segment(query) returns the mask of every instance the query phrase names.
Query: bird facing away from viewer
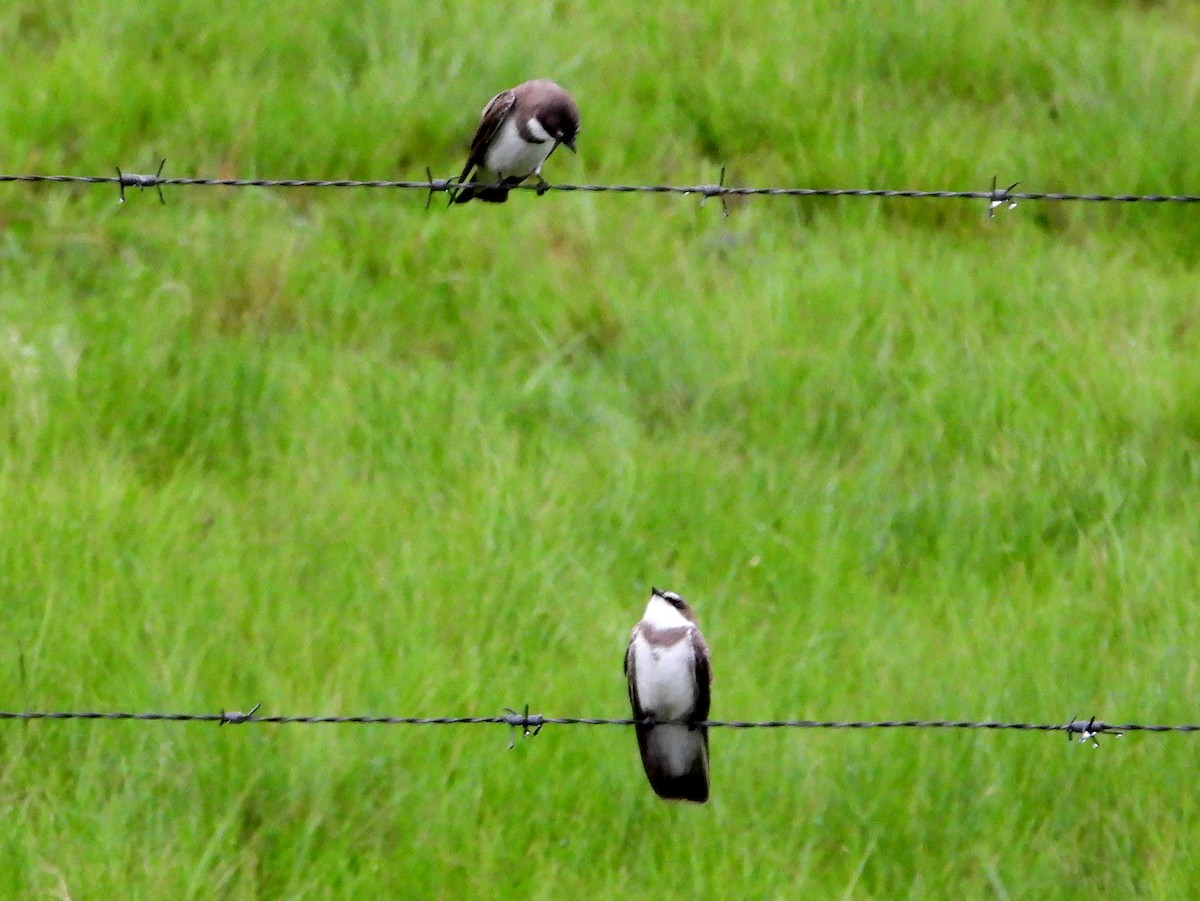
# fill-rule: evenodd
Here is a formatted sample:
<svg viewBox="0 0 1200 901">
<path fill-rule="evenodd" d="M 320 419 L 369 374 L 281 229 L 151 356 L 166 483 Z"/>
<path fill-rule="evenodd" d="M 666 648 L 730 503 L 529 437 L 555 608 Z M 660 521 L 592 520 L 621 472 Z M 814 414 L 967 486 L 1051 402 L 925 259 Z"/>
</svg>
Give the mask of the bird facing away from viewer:
<svg viewBox="0 0 1200 901">
<path fill-rule="evenodd" d="M 459 189 L 450 197 L 453 203 L 465 203 L 473 199 L 497 203 L 506 202 L 510 188 L 534 174 L 542 185 L 541 167 L 560 143 L 575 153 L 580 121 L 578 107 L 571 95 L 554 81 L 536 78 L 494 96 L 484 108 L 459 182 L 477 185 Z"/>
<path fill-rule="evenodd" d="M 709 650 L 695 620 L 692 609 L 683 598 L 673 592 L 653 588 L 642 619 L 633 629 L 624 662 L 633 719 L 642 720 L 651 717 L 660 722 L 671 721 L 669 725 L 636 724 L 635 728 L 643 766 L 652 788 L 661 798 L 705 803 L 709 797 L 709 763 L 707 727 L 691 725 L 706 720 L 709 714 L 711 673 Z"/>
</svg>

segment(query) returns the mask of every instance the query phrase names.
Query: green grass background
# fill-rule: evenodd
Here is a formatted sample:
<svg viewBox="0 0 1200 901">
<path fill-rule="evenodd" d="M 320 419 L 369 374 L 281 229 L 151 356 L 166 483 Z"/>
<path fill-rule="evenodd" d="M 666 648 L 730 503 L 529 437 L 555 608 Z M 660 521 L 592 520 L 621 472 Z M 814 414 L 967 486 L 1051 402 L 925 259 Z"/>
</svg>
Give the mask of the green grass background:
<svg viewBox="0 0 1200 901">
<path fill-rule="evenodd" d="M 0 708 L 215 711 L 263 704 L 263 713 L 494 714 L 511 705 L 551 715 L 625 715 L 621 654 L 652 583 L 691 599 L 713 650 L 715 717 L 917 717 L 1196 722 L 1200 672 L 1200 307 L 1197 272 L 1200 209 L 1185 205 L 1024 204 L 989 221 L 981 202 L 759 199 L 701 208 L 696 198 L 516 193 L 506 206 L 451 208 L 402 191 L 170 189 L 117 199 L 113 186 L 0 185 Z M 880 2 L 632 4 L 303 2 L 12 0 L 0 7 L 0 171 L 85 174 L 151 170 L 166 155 L 168 175 L 385 179 L 457 174 L 480 107 L 495 91 L 529 77 L 552 76 L 573 90 L 584 113 L 579 155 L 556 154 L 545 170 L 551 181 L 708 183 L 723 164 L 736 184 L 974 190 L 1018 180 L 1026 190 L 1200 193 L 1200 13 L 1191 2 Z M 646 785 L 629 729 L 552 727 L 508 751 L 504 727 L 214 726 L 13 721 L 0 727 L 0 897 L 90 899 L 411 898 L 1191 898 L 1200 890 L 1195 738 L 1133 734 L 1092 748 L 1029 733 L 721 731 L 712 734 L 713 802 L 702 808 L 662 804 Z"/>
</svg>

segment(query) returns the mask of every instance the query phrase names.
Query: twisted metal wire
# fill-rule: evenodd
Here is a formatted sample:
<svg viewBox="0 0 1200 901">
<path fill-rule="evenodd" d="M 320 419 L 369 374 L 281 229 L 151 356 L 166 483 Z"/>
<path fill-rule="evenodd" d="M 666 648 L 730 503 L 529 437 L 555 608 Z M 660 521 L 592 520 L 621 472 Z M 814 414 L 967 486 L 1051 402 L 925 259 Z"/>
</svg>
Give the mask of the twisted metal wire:
<svg viewBox="0 0 1200 901">
<path fill-rule="evenodd" d="M 773 187 L 741 187 L 719 184 L 680 185 L 531 184 L 513 185 L 512 190 L 600 193 L 645 194 L 698 194 L 704 197 L 768 196 L 817 197 L 860 197 L 918 199 L 961 199 L 988 200 L 995 204 L 1023 201 L 1149 203 L 1199 203 L 1200 195 L 1068 193 L 1056 192 L 1017 192 L 1010 189 L 973 190 L 969 191 L 886 189 Z M 112 176 L 85 176 L 26 174 L 0 174 L 0 182 L 117 184 L 123 193 L 125 187 L 190 186 L 288 188 L 385 188 L 423 191 L 432 193 L 451 192 L 474 185 L 453 179 L 401 180 L 353 180 L 181 178 L 149 174 L 122 173 Z"/>
<path fill-rule="evenodd" d="M 1200 733 L 1200 724 L 1150 724 L 1134 723 L 1114 724 L 1096 720 L 1072 720 L 1067 723 L 1042 723 L 958 720 L 809 720 L 805 719 L 752 721 L 742 720 L 710 720 L 698 722 L 684 722 L 592 717 L 554 717 L 513 711 L 493 716 L 451 716 L 417 717 L 361 715 L 344 716 L 326 715 L 257 715 L 257 706 L 246 712 L 227 711 L 196 714 L 168 712 L 80 711 L 0 711 L 0 720 L 76 720 L 206 722 L 225 724 L 349 724 L 376 725 L 456 725 L 501 724 L 534 732 L 547 725 L 623 726 L 642 725 L 690 725 L 694 727 L 748 729 L 758 728 L 841 729 L 964 729 L 1058 732 L 1086 736 L 1132 732 L 1163 733 Z"/>
</svg>

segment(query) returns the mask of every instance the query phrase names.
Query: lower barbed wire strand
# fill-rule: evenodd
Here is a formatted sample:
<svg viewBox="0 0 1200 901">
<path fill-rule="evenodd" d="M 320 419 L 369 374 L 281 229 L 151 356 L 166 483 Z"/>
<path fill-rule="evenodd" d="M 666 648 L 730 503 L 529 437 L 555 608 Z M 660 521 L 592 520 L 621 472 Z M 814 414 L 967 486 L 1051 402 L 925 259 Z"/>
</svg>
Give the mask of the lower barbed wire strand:
<svg viewBox="0 0 1200 901">
<path fill-rule="evenodd" d="M 644 721 L 630 718 L 556 717 L 520 713 L 490 716 L 458 716 L 412 717 L 364 715 L 259 715 L 252 713 L 229 712 L 197 714 L 162 712 L 80 711 L 0 711 L 0 720 L 77 720 L 203 722 L 227 724 L 339 724 L 388 725 L 457 725 L 498 724 L 522 727 L 540 727 L 546 725 L 691 725 L 696 727 L 746 729 L 758 728 L 841 729 L 968 729 L 1034 731 L 1065 731 L 1076 734 L 1130 732 L 1164 733 L 1168 732 L 1189 733 L 1200 732 L 1200 724 L 1173 724 L 1107 723 L 1095 720 L 1064 723 L 1038 723 L 960 720 L 766 720 L 760 721 L 712 720 L 695 723 Z"/>
<path fill-rule="evenodd" d="M 528 183 L 512 186 L 510 190 L 552 191 L 594 193 L 690 194 L 717 197 L 744 196 L 855 197 L 915 199 L 955 199 L 1021 201 L 1152 203 L 1200 203 L 1200 195 L 1172 194 L 1114 194 L 1090 193 L 927 190 L 901 189 L 827 188 L 727 186 L 721 184 L 675 185 L 538 184 Z M 137 187 L 184 186 L 290 188 L 372 188 L 448 192 L 476 186 L 471 183 L 459 183 L 453 179 L 401 180 L 307 179 L 257 179 L 164 177 L 128 173 L 120 176 L 91 176 L 20 174 L 0 174 L 0 182 L 112 184 Z"/>
</svg>

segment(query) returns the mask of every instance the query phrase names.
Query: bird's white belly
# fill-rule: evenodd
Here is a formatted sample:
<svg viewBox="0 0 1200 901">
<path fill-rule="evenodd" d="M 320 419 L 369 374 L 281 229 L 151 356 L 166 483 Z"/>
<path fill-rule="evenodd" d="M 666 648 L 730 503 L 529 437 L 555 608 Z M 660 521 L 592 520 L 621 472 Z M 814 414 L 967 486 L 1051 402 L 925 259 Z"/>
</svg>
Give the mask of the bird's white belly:
<svg viewBox="0 0 1200 901">
<path fill-rule="evenodd" d="M 694 651 L 691 642 L 685 638 L 668 647 L 655 647 L 646 642 L 639 642 L 635 647 L 635 675 L 638 701 L 642 708 L 661 720 L 684 719 L 693 712 L 697 698 Z"/>
<path fill-rule="evenodd" d="M 514 176 L 524 177 L 538 171 L 556 145 L 552 139 L 539 144 L 527 142 L 520 137 L 515 120 L 510 118 L 503 125 L 499 134 L 492 142 L 484 157 L 484 167 L 495 173 L 502 179 Z"/>
</svg>

